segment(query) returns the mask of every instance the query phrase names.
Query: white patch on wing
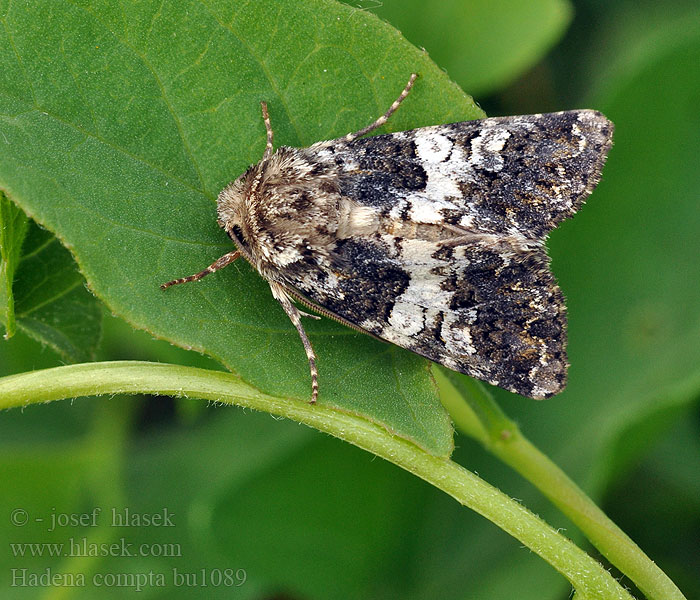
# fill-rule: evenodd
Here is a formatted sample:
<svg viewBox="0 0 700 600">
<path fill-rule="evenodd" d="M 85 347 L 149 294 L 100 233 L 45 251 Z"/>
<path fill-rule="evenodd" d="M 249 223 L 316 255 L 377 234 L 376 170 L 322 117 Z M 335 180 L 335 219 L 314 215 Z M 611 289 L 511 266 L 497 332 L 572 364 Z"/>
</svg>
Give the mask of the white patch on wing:
<svg viewBox="0 0 700 600">
<path fill-rule="evenodd" d="M 473 355 L 477 352 L 475 347 L 472 344 L 472 339 L 470 333 L 470 328 L 462 321 L 461 316 L 454 312 L 446 312 L 441 331 L 441 336 L 445 343 L 445 347 L 449 355 L 458 356 Z"/>
<path fill-rule="evenodd" d="M 408 199 L 411 207 L 410 212 L 410 217 L 412 221 L 419 223 L 438 223 L 443 222 L 444 218 L 440 210 L 445 209 L 458 209 L 457 205 L 449 201 L 443 200 L 440 195 L 436 195 L 432 198 L 423 196 L 426 192 L 420 192 L 422 193 L 409 196 Z"/>
<path fill-rule="evenodd" d="M 461 192 L 455 180 L 455 174 L 462 170 L 464 162 L 464 155 L 460 147 L 455 145 L 447 136 L 432 129 L 417 130 L 414 140 L 417 155 L 428 177 L 426 188 L 422 192 L 425 196 L 436 199 L 461 196 Z"/>
<path fill-rule="evenodd" d="M 432 258 L 432 254 L 438 249 L 438 245 L 434 242 L 418 238 L 403 238 L 401 248 L 402 252 L 401 257 L 403 262 L 411 269 L 411 266 L 418 267 L 425 264 L 429 269 L 420 268 L 421 273 L 410 271 L 412 279 L 419 276 L 424 279 L 429 278 L 429 273 L 423 273 L 424 269 L 426 271 L 431 268 L 443 265 L 444 261 L 439 260 Z M 440 281 L 441 278 L 434 275 L 435 281 Z M 392 240 L 391 236 L 387 236 L 386 242 Z"/>
<path fill-rule="evenodd" d="M 445 161 L 451 151 L 454 143 L 444 135 L 434 130 L 428 129 L 426 130 L 416 130 L 414 141 L 418 156 L 423 163 L 433 164 Z"/>
<path fill-rule="evenodd" d="M 459 210 L 463 194 L 457 182 L 466 178 L 465 168 L 468 168 L 463 149 L 457 145 L 446 135 L 433 128 L 426 128 L 415 132 L 416 153 L 427 176 L 425 188 L 419 192 L 410 194 L 406 197 L 410 205 L 410 218 L 417 223 L 439 223 L 444 220 L 443 209 Z"/>
<path fill-rule="evenodd" d="M 409 337 L 414 336 L 424 329 L 425 325 L 424 320 L 424 310 L 418 305 L 407 302 L 397 301 L 394 305 L 388 320 L 393 332 Z"/>
<path fill-rule="evenodd" d="M 578 138 L 578 153 L 572 156 L 577 156 L 584 152 L 587 146 L 587 140 L 581 129 L 577 124 L 573 124 L 571 130 L 573 135 Z"/>
<path fill-rule="evenodd" d="M 389 218 L 395 221 L 400 220 L 401 215 L 405 208 L 408 203 L 407 199 L 401 198 L 396 200 L 396 202 L 392 207 L 389 213 Z"/>
<path fill-rule="evenodd" d="M 474 217 L 472 214 L 466 213 L 460 218 L 459 225 L 464 228 L 469 228 L 473 226 L 474 222 Z"/>
<path fill-rule="evenodd" d="M 424 331 L 431 331 L 437 321 L 438 315 L 449 311 L 449 303 L 453 293 L 441 289 L 440 285 L 445 277 L 431 272 L 435 267 L 444 266 L 445 262 L 431 257 L 438 247 L 434 242 L 418 239 L 403 239 L 401 249 L 402 264 L 410 276 L 409 284 L 402 294 L 397 298 L 388 320 L 389 327 L 385 328 L 381 335 L 383 338 L 406 347 L 408 343 L 400 338 L 413 337 Z"/>
<path fill-rule="evenodd" d="M 501 171 L 504 165 L 504 158 L 499 154 L 503 149 L 507 140 L 511 137 L 511 133 L 507 129 L 500 126 L 492 126 L 490 127 L 485 127 L 479 135 L 471 141 L 471 145 L 472 153 L 469 159 L 471 163 L 478 168 L 494 172 Z"/>
</svg>

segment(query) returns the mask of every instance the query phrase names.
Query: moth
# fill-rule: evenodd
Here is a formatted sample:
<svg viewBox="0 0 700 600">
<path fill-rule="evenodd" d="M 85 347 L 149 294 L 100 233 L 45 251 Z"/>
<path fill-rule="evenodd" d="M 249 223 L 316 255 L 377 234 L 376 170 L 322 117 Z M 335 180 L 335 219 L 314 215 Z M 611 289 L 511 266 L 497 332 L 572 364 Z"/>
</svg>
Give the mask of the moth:
<svg viewBox="0 0 700 600">
<path fill-rule="evenodd" d="M 161 288 L 201 279 L 243 256 L 257 269 L 299 333 L 311 370 L 312 403 L 316 402 L 319 387 L 316 357 L 302 324 L 302 316 L 312 316 L 296 307 L 295 301 L 341 323 L 412 351 L 450 368 L 536 400 L 554 395 L 565 387 L 567 378 L 566 319 L 564 298 L 550 270 L 544 241 L 550 231 L 577 211 L 598 182 L 612 140 L 613 124 L 597 111 L 585 110 L 473 120 L 363 138 L 384 124 L 408 95 L 418 75 L 412 74 L 404 89 L 385 114 L 360 131 L 304 148 L 281 147 L 273 152 L 273 133 L 266 103 L 260 103 L 267 136 L 263 158 L 220 192 L 217 201 L 218 222 L 238 247 L 197 274 L 167 282 Z"/>
</svg>

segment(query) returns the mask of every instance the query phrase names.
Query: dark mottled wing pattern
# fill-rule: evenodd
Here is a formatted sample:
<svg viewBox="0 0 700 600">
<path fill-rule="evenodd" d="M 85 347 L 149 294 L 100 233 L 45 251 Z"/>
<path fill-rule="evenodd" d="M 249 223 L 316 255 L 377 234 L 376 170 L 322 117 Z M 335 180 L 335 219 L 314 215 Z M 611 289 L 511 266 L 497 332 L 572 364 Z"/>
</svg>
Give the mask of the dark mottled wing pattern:
<svg viewBox="0 0 700 600">
<path fill-rule="evenodd" d="M 483 119 L 425 128 L 361 139 L 345 145 L 342 139 L 330 142 L 341 167 L 341 193 L 378 208 L 387 214 L 405 199 L 433 203 L 447 223 L 470 225 L 481 231 L 504 233 L 514 229 L 538 240 L 565 218 L 574 214 L 599 181 L 602 167 L 611 143 L 613 125 L 597 111 L 585 110 L 545 114 Z"/>
<path fill-rule="evenodd" d="M 563 219 L 575 213 L 597 183 L 612 136 L 612 123 L 595 111 L 572 111 L 560 113 L 488 119 L 418 129 L 346 142 L 342 139 L 319 143 L 303 151 L 336 170 L 339 196 L 355 208 L 344 236 L 337 236 L 322 263 L 310 260 L 298 262 L 286 275 L 285 283 L 314 304 L 383 339 L 409 349 L 439 363 L 526 396 L 541 398 L 560 392 L 566 384 L 566 321 L 563 297 L 549 269 L 543 238 Z M 378 225 L 367 228 L 367 219 Z"/>
</svg>

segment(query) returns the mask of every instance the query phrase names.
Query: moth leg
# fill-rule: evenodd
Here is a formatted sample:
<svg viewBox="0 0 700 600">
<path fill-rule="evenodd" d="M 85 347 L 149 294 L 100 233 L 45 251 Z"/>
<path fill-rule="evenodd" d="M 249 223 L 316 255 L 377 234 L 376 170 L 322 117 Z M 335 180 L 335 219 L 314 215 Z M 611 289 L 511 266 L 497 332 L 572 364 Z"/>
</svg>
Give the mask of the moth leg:
<svg viewBox="0 0 700 600">
<path fill-rule="evenodd" d="M 318 395 L 318 374 L 316 364 L 316 357 L 310 342 L 301 323 L 301 313 L 293 303 L 282 285 L 270 280 L 269 284 L 273 295 L 280 303 L 293 324 L 297 330 L 299 334 L 308 358 L 311 376 L 312 394 L 310 403 L 315 405 Z"/>
<path fill-rule="evenodd" d="M 240 253 L 237 249 L 236 251 L 230 252 L 222 256 L 205 269 L 193 275 L 169 281 L 160 286 L 162 290 L 164 290 L 171 286 L 189 282 L 198 281 L 207 275 L 225 267 L 232 262 L 239 258 Z"/>
<path fill-rule="evenodd" d="M 321 320 L 322 317 L 303 311 L 299 310 L 299 314 L 303 317 L 307 317 L 316 320 Z"/>
<path fill-rule="evenodd" d="M 380 117 L 368 126 L 356 132 L 347 134 L 344 139 L 346 142 L 350 142 L 382 126 L 398 108 L 401 103 L 406 97 L 410 91 L 417 77 L 417 73 L 412 73 L 404 89 L 399 96 L 393 103 L 384 115 Z"/>
</svg>

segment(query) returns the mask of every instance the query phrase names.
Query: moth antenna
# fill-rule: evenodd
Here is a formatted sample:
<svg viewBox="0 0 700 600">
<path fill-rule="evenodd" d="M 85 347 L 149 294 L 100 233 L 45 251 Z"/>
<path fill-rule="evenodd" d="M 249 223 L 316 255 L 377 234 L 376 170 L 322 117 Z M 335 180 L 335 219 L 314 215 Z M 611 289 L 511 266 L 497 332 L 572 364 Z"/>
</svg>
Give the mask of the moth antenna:
<svg viewBox="0 0 700 600">
<path fill-rule="evenodd" d="M 401 103 L 407 96 L 417 78 L 417 73 L 412 73 L 404 89 L 398 97 L 389 108 L 386 113 L 377 119 L 370 125 L 356 132 L 347 134 L 344 139 L 346 142 L 350 142 L 369 133 L 385 124 L 391 116 L 398 108 Z"/>
<path fill-rule="evenodd" d="M 193 275 L 169 281 L 161 285 L 160 288 L 164 290 L 172 286 L 189 282 L 198 281 L 207 275 L 225 267 L 232 262 L 239 258 L 240 252 L 238 250 L 225 254 L 205 269 Z"/>
<path fill-rule="evenodd" d="M 261 104 L 262 114 L 264 122 L 266 129 L 266 145 L 262 160 L 265 161 L 269 159 L 272 154 L 273 150 L 273 132 L 269 116 L 266 102 L 262 101 Z"/>
<path fill-rule="evenodd" d="M 293 324 L 297 330 L 299 334 L 305 350 L 309 364 L 311 376 L 312 394 L 310 404 L 315 404 L 318 396 L 318 373 L 316 365 L 316 357 L 311 344 L 302 325 L 300 312 L 297 308 L 291 301 L 283 286 L 278 283 L 270 281 L 269 283 L 273 295 L 280 303 Z"/>
</svg>

